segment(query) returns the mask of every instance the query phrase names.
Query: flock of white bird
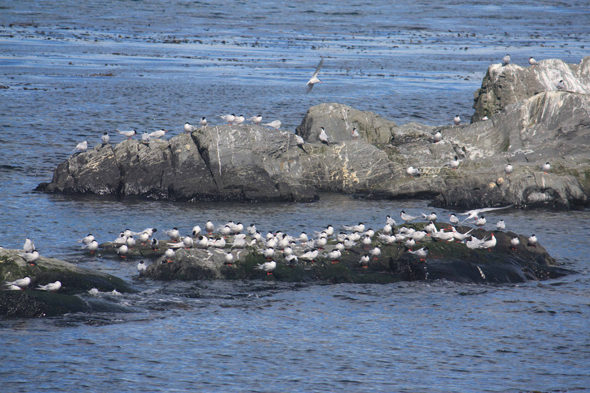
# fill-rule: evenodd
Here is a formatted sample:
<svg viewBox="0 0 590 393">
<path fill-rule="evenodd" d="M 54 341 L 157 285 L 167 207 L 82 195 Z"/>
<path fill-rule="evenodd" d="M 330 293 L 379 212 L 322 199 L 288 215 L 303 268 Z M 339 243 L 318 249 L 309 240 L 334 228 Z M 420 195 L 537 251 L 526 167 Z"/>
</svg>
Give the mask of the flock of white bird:
<svg viewBox="0 0 590 393">
<path fill-rule="evenodd" d="M 486 224 L 485 212 L 509 208 L 507 207 L 476 209 L 460 214 L 468 217 L 460 221 L 456 214 L 450 214 L 450 229 L 438 228 L 435 224 L 438 218 L 435 212 L 418 216 L 412 216 L 403 211 L 399 215 L 403 223 L 410 223 L 422 218 L 428 223 L 421 232 L 404 225 L 398 226 L 392 217 L 387 215 L 385 225 L 379 232 L 360 224 L 342 227 L 342 232 L 336 234 L 333 225 L 328 225 L 324 230 L 315 232 L 311 237 L 304 231 L 296 237 L 282 231 L 270 232 L 263 236 L 253 223 L 246 228 L 241 222 L 235 223 L 231 221 L 217 228 L 212 221 L 208 221 L 202 229 L 199 225 L 193 227 L 190 234 L 182 236 L 178 228 L 164 231 L 168 239 L 164 242 L 153 237 L 157 229 L 149 228 L 140 232 L 134 232 L 126 228 L 109 246 L 117 249 L 117 254 L 122 258 L 126 258 L 132 248 L 139 244 L 148 246 L 155 250 L 166 247 L 163 262 L 174 262 L 177 249 L 207 249 L 225 252 L 225 265 L 232 265 L 236 260 L 235 250 L 239 250 L 249 247 L 255 249 L 267 258 L 269 261 L 256 267 L 270 274 L 277 266 L 276 259 L 283 260 L 290 266 L 296 266 L 300 261 L 314 263 L 316 259 L 323 258 L 337 264 L 344 251 L 358 252 L 353 247 L 361 247 L 367 251 L 359 260 L 360 267 L 368 267 L 371 256 L 377 260 L 381 254 L 380 245 L 402 244 L 407 248 L 407 252 L 424 259 L 428 254 L 428 246 L 414 251 L 415 245 L 424 241 L 428 237 L 437 241 L 455 241 L 464 243 L 469 249 L 492 249 L 497 244 L 493 232 L 490 238 L 479 239 L 471 234 L 472 229 L 465 233 L 459 232 L 456 227 L 471 219 L 478 228 L 483 228 Z M 99 246 L 93 236 L 90 234 L 80 241 L 91 252 L 95 252 Z M 495 226 L 498 231 L 506 230 L 505 220 L 499 220 Z M 142 260 L 137 267 L 141 275 L 148 267 Z M 532 247 L 536 246 L 536 238 L 533 234 L 529 239 L 527 245 Z M 514 237 L 511 242 L 513 249 L 520 244 L 518 237 Z M 336 245 L 327 247 L 329 241 Z"/>
<path fill-rule="evenodd" d="M 339 234 L 331 224 L 310 236 L 305 232 L 301 232 L 296 238 L 282 231 L 270 232 L 263 236 L 253 223 L 246 228 L 242 223 L 229 222 L 217 228 L 212 221 L 207 221 L 203 229 L 198 225 L 193 227 L 190 234 L 183 237 L 177 227 L 163 232 L 169 239 L 161 241 L 154 237 L 157 228 L 148 228 L 137 233 L 126 228 L 114 241 L 102 246 L 115 248 L 120 258 L 126 258 L 133 248 L 140 245 L 148 246 L 155 251 L 165 247 L 163 263 L 175 261 L 177 249 L 212 249 L 225 254 L 225 265 L 231 265 L 236 262 L 235 252 L 248 247 L 260 252 L 268 261 L 255 267 L 270 274 L 277 268 L 277 259 L 292 267 L 296 266 L 300 261 L 314 263 L 319 257 L 337 264 L 344 252 L 359 253 L 352 248 L 361 247 L 366 251 L 360 257 L 358 263 L 361 268 L 368 268 L 371 258 L 379 259 L 381 255 L 381 246 L 396 245 L 404 245 L 407 252 L 425 261 L 429 250 L 427 245 L 415 250 L 416 245 L 426 242 L 428 238 L 442 242 L 460 242 L 470 249 L 486 249 L 490 250 L 496 246 L 496 238 L 492 232 L 489 239 L 485 237 L 480 239 L 471 234 L 474 228 L 464 233 L 457 231 L 457 226 L 471 220 L 479 228 L 483 228 L 486 224 L 485 212 L 509 208 L 505 207 L 477 209 L 458 214 L 466 216 L 462 221 L 455 213 L 449 216 L 450 228 L 438 228 L 435 224 L 439 218 L 435 212 L 413 216 L 404 211 L 400 211 L 400 218 L 405 225 L 420 219 L 428 223 L 421 231 L 404 225 L 398 226 L 393 218 L 388 215 L 385 220 L 385 224 L 380 231 L 375 231 L 362 223 L 343 227 Z M 20 257 L 33 266 L 39 258 L 39 253 L 31 239 L 27 238 Z M 93 254 L 100 248 L 99 243 L 91 233 L 79 241 L 84 249 Z M 28 276 L 20 279 L 5 282 L 6 289 L 13 290 L 25 289 L 32 282 Z M 61 288 L 61 281 L 40 285 L 36 289 L 54 292 Z M 527 247 L 536 247 L 537 239 L 534 234 L 528 238 Z M 142 260 L 137 266 L 140 275 L 144 274 L 148 266 Z M 501 231 L 507 229 L 504 220 L 500 220 L 495 224 L 496 230 Z M 518 237 L 512 237 L 511 242 L 512 249 L 516 249 L 520 242 Z"/>
</svg>

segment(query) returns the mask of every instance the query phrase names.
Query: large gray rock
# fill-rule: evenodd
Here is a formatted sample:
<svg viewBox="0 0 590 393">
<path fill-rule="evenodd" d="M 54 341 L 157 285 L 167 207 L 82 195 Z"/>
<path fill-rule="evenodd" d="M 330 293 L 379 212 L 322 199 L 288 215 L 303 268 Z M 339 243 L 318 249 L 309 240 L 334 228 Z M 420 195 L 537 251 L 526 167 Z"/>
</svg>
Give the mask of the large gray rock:
<svg viewBox="0 0 590 393">
<path fill-rule="evenodd" d="M 308 143 L 298 147 L 294 133 L 253 126 L 212 126 L 165 140 L 143 144 L 135 140 L 123 142 L 116 146 L 98 146 L 90 151 L 73 156 L 56 169 L 52 183 L 39 185 L 38 189 L 50 192 L 132 195 L 177 200 L 313 201 L 319 191 L 365 194 L 374 198 L 402 198 L 413 197 L 434 198 L 437 206 L 481 207 L 511 204 L 525 208 L 544 206 L 563 208 L 589 204 L 590 198 L 590 95 L 566 91 L 544 91 L 533 95 L 533 79 L 547 89 L 553 82 L 549 75 L 557 75 L 569 84 L 569 88 L 585 92 L 590 88 L 582 82 L 588 79 L 590 58 L 586 58 L 578 67 L 555 60 L 544 60 L 539 66 L 520 72 L 530 74 L 527 78 L 517 73 L 519 66 L 490 67 L 487 79 L 498 81 L 508 75 L 518 76 L 518 83 L 512 82 L 508 101 L 522 100 L 505 106 L 487 120 L 468 125 L 435 127 L 414 123 L 398 126 L 370 112 L 361 112 L 341 104 L 321 104 L 310 109 L 297 131 Z M 328 145 L 320 144 L 316 138 L 322 125 L 333 142 Z M 411 178 L 406 172 L 409 166 L 420 169 L 421 176 Z M 538 167 L 548 161 L 553 165 L 549 174 L 541 173 Z M 460 167 L 453 171 L 448 165 L 456 157 L 462 161 Z M 503 173 L 506 163 L 514 165 L 514 173 L 508 177 Z M 359 129 L 362 137 L 352 141 L 352 127 Z M 435 144 L 434 135 L 440 131 L 443 140 Z"/>
<path fill-rule="evenodd" d="M 587 205 L 590 192 L 590 96 L 582 94 L 552 91 L 539 94 L 522 102 L 508 106 L 503 112 L 495 115 L 489 121 L 476 123 L 466 127 L 449 127 L 443 130 L 446 139 L 454 143 L 465 152 L 466 160 L 462 177 L 471 178 L 466 184 L 448 185 L 434 203 L 440 206 L 478 207 L 511 204 L 525 208 L 540 206 L 568 208 L 572 205 Z M 553 167 L 549 175 L 540 171 L 540 165 L 549 161 Z M 506 177 L 502 170 L 508 162 L 514 166 L 514 173 Z"/>
<path fill-rule="evenodd" d="M 377 143 L 381 144 L 390 142 L 393 128 L 397 126 L 393 121 L 387 120 L 372 112 L 366 111 L 361 111 L 345 105 L 336 103 L 323 103 L 309 109 L 301 123 L 296 129 L 296 133 L 301 136 L 307 141 L 312 143 L 319 141 L 320 128 L 324 127 L 330 142 L 339 142 L 353 140 L 352 134 L 352 130 L 356 127 L 362 139 L 366 140 L 370 143 Z"/>
<path fill-rule="evenodd" d="M 524 68 L 515 64 L 504 65 L 500 64 L 493 64 L 489 66 L 487 73 L 483 80 L 481 88 L 477 90 L 474 96 L 474 106 L 475 112 L 471 119 L 472 123 L 480 120 L 484 116 L 490 117 L 511 104 L 523 101 L 539 93 L 557 90 L 557 83 L 563 79 L 567 91 L 577 93 L 590 94 L 590 57 L 586 57 L 578 64 L 569 64 L 557 59 L 550 59 L 539 61 L 538 65 Z"/>
<path fill-rule="evenodd" d="M 291 176 L 291 172 L 297 172 L 297 166 L 294 160 L 299 155 L 293 133 L 257 127 L 237 127 L 223 126 L 203 128 L 192 135 L 182 134 L 168 140 L 154 140 L 146 144 L 135 140 L 127 140 L 115 146 L 99 145 L 89 151 L 75 155 L 57 167 L 51 183 L 39 185 L 38 190 L 71 194 L 80 193 L 134 195 L 158 199 L 187 200 L 248 200 L 257 201 L 268 200 L 311 201 L 316 198 L 315 191 L 298 177 Z"/>
</svg>

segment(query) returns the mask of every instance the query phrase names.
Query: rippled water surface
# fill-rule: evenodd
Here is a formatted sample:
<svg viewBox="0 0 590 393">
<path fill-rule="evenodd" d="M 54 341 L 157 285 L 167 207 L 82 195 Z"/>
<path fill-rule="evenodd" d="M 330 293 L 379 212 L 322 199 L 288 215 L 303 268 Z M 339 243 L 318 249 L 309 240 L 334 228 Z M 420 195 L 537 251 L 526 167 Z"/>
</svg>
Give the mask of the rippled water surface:
<svg viewBox="0 0 590 393">
<path fill-rule="evenodd" d="M 512 231 L 535 235 L 560 264 L 579 273 L 554 281 L 501 286 L 427 282 L 380 285 L 320 285 L 261 282 L 153 282 L 136 280 L 135 262 L 123 262 L 100 256 L 88 259 L 75 241 L 91 232 L 101 241 L 113 240 L 123 228 L 189 229 L 208 220 L 254 222 L 264 231 L 281 229 L 293 234 L 362 221 L 378 229 L 387 215 L 397 216 L 402 208 L 412 214 L 431 211 L 427 201 L 364 201 L 345 196 L 325 195 L 314 204 L 176 203 L 126 199 L 45 195 L 30 191 L 40 182 L 50 180 L 54 168 L 84 139 L 93 147 L 107 130 L 116 143 L 115 128 L 148 131 L 164 128 L 180 134 L 183 123 L 205 116 L 215 125 L 223 113 L 262 114 L 265 121 L 280 119 L 285 130 L 294 130 L 309 107 L 324 102 L 337 102 L 372 111 L 401 124 L 413 121 L 434 125 L 448 124 L 457 113 L 467 122 L 472 113 L 473 95 L 488 67 L 509 53 L 516 64 L 526 66 L 528 58 L 559 58 L 574 64 L 588 54 L 590 10 L 586 1 L 428 2 L 423 1 L 325 2 L 128 1 L 64 2 L 0 1 L 0 244 L 7 248 L 21 248 L 25 237 L 32 237 L 43 255 L 58 257 L 129 280 L 141 291 L 135 295 L 85 294 L 83 298 L 119 306 L 122 313 L 76 314 L 37 320 L 0 319 L 0 345 L 5 355 L 0 365 L 1 392 L 154 391 L 351 391 L 452 392 L 581 391 L 590 389 L 590 298 L 588 264 L 590 211 L 498 211 L 486 216 L 491 223 L 503 217 Z M 320 77 L 325 82 L 306 95 L 304 86 L 321 57 L 326 58 Z M 451 212 L 434 209 L 442 217 Z"/>
</svg>

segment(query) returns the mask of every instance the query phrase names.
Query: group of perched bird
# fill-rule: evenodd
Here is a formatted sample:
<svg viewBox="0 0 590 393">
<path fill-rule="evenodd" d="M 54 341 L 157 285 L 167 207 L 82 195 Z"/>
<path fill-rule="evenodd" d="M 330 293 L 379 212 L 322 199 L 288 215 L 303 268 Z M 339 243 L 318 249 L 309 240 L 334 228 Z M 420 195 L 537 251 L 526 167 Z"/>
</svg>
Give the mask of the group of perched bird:
<svg viewBox="0 0 590 393">
<path fill-rule="evenodd" d="M 371 258 L 378 260 L 381 256 L 381 246 L 403 245 L 407 253 L 414 255 L 422 260 L 426 260 L 429 249 L 426 245 L 416 250 L 417 246 L 428 241 L 449 242 L 460 242 L 470 249 L 486 249 L 490 250 L 496 246 L 496 238 L 492 232 L 490 238 L 479 239 L 472 234 L 473 228 L 462 234 L 456 227 L 471 220 L 477 228 L 483 228 L 487 222 L 483 213 L 512 207 L 511 206 L 477 209 L 449 216 L 450 227 L 437 226 L 438 217 L 435 212 L 413 216 L 404 211 L 400 211 L 400 218 L 403 224 L 398 226 L 391 216 L 386 216 L 384 226 L 376 231 L 362 223 L 348 226 L 344 224 L 338 234 L 332 225 L 327 225 L 322 231 L 316 231 L 312 236 L 303 231 L 296 237 L 281 231 L 269 232 L 264 235 L 257 229 L 255 224 L 245 227 L 241 222 L 235 223 L 231 221 L 218 227 L 208 220 L 202 229 L 199 225 L 194 226 L 188 235 L 182 236 L 178 228 L 163 231 L 168 239 L 161 241 L 154 237 L 158 229 L 150 228 L 137 232 L 126 229 L 113 241 L 101 246 L 91 233 L 79 240 L 85 250 L 94 253 L 101 247 L 113 247 L 121 258 L 126 258 L 132 248 L 140 245 L 156 250 L 165 247 L 164 257 L 161 263 L 174 262 L 177 249 L 209 249 L 224 254 L 224 261 L 227 266 L 236 262 L 235 250 L 251 248 L 263 255 L 268 261 L 255 267 L 271 275 L 277 266 L 277 260 L 282 261 L 292 268 L 300 262 L 313 263 L 320 258 L 336 264 L 345 252 L 359 253 L 358 267 L 368 268 Z M 32 240 L 27 238 L 20 256 L 28 263 L 34 265 L 39 258 L 39 254 Z M 21 279 L 5 282 L 6 288 L 12 290 L 24 289 L 32 282 L 28 276 Z M 44 285 L 39 285 L 37 289 L 55 292 L 61 288 L 61 282 L 58 281 Z M 417 230 L 408 224 L 420 220 L 427 223 L 422 230 Z M 527 247 L 537 247 L 537 237 L 533 235 L 528 238 Z M 495 225 L 497 231 L 503 231 L 507 228 L 504 220 L 499 220 Z M 146 263 L 142 261 L 136 266 L 141 276 L 147 268 Z M 514 249 L 520 244 L 519 237 L 512 237 L 510 246 Z M 358 250 L 359 246 L 366 252 L 361 254 Z M 457 215 L 467 216 L 461 221 Z"/>
<path fill-rule="evenodd" d="M 457 226 L 471 220 L 479 228 L 483 228 L 486 224 L 485 212 L 512 207 L 507 207 L 478 209 L 458 214 L 467 216 L 461 221 L 456 214 L 451 214 L 449 219 L 450 227 L 446 229 L 436 225 L 438 218 L 435 212 L 414 216 L 402 211 L 399 217 L 406 225 L 421 218 L 428 223 L 422 230 L 416 230 L 410 226 L 398 225 L 392 217 L 387 215 L 385 224 L 381 230 L 376 231 L 362 223 L 343 227 L 338 234 L 332 224 L 311 236 L 304 232 L 295 237 L 281 231 L 269 232 L 265 235 L 261 234 L 254 223 L 246 228 L 241 222 L 235 223 L 231 221 L 219 227 L 209 220 L 202 229 L 199 225 L 194 226 L 188 235 L 183 236 L 177 227 L 164 231 L 167 240 L 159 240 L 153 236 L 157 229 L 152 227 L 136 233 L 126 228 L 114 241 L 110 242 L 109 247 L 114 247 L 121 258 L 126 258 L 132 248 L 139 244 L 154 250 L 165 249 L 162 262 L 174 262 L 177 249 L 208 249 L 219 253 L 224 252 L 225 264 L 230 265 L 236 262 L 235 250 L 251 248 L 263 255 L 269 261 L 256 267 L 270 274 L 276 267 L 276 259 L 283 260 L 290 266 L 296 266 L 300 261 L 312 263 L 319 258 L 323 258 L 333 263 L 337 263 L 344 252 L 359 252 L 352 249 L 362 247 L 366 252 L 359 258 L 359 267 L 368 267 L 370 258 L 380 258 L 382 246 L 402 244 L 409 253 L 425 259 L 428 254 L 428 246 L 414 251 L 415 246 L 429 239 L 448 242 L 455 241 L 464 243 L 469 249 L 492 249 L 497 244 L 493 232 L 490 238 L 479 239 L 471 234 L 473 228 L 465 233 L 458 232 Z M 80 240 L 91 253 L 96 251 L 99 245 L 91 234 Z M 499 220 L 495 225 L 497 230 L 502 231 L 506 228 L 504 220 Z M 137 267 L 141 275 L 148 268 L 143 260 Z M 530 236 L 527 246 L 536 246 L 536 236 Z M 517 236 L 510 242 L 515 248 L 520 242 Z"/>
<path fill-rule="evenodd" d="M 33 240 L 26 238 L 23 248 L 24 253 L 20 253 L 19 256 L 28 264 L 33 266 L 36 265 L 36 261 L 39 259 L 40 255 L 34 244 Z M 25 277 L 12 281 L 6 281 L 5 283 L 7 290 L 22 290 L 26 288 L 30 285 L 31 281 L 30 277 Z M 35 289 L 54 292 L 60 289 L 62 285 L 60 281 L 55 282 L 44 285 L 40 285 Z"/>
</svg>

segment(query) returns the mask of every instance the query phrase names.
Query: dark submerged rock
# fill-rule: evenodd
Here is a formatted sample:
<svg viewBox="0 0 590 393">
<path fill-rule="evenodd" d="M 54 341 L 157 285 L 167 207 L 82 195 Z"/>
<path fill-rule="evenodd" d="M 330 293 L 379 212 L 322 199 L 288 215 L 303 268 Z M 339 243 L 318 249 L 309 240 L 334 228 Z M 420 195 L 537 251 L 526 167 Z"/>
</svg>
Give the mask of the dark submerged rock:
<svg viewBox="0 0 590 393">
<path fill-rule="evenodd" d="M 25 291 L 0 291 L 0 315 L 33 317 L 57 315 L 69 312 L 108 311 L 121 311 L 120 307 L 111 308 L 105 305 L 95 304 L 84 300 L 77 295 L 95 288 L 102 292 L 110 292 L 114 290 L 122 293 L 129 292 L 136 292 L 129 284 L 117 277 L 83 268 L 55 258 L 40 257 L 34 265 L 28 264 L 19 255 L 23 250 L 14 250 L 0 249 L 0 272 L 1 284 L 5 281 L 13 281 L 27 276 L 31 278 L 31 282 Z M 59 280 L 62 284 L 62 288 L 55 293 L 36 290 L 39 285 L 45 285 Z"/>
<path fill-rule="evenodd" d="M 229 244 L 224 250 L 214 249 L 201 250 L 195 249 L 177 251 L 173 262 L 167 262 L 163 257 L 149 265 L 144 276 L 159 280 L 242 279 L 259 279 L 292 282 L 373 283 L 387 283 L 401 281 L 430 280 L 445 279 L 451 281 L 485 283 L 512 283 L 561 277 L 572 272 L 557 266 L 555 261 L 539 243 L 536 247 L 527 247 L 527 237 L 519 236 L 521 243 L 515 250 L 511 249 L 510 240 L 517 235 L 511 232 L 492 232 L 476 229 L 471 233 L 480 239 L 484 237 L 490 238 L 492 233 L 496 236 L 497 244 L 491 251 L 482 249 L 470 250 L 464 244 L 435 241 L 428 237 L 414 248 L 429 247 L 429 255 L 423 260 L 409 253 L 401 244 L 384 245 L 375 237 L 371 247 L 380 246 L 382 254 L 376 259 L 372 257 L 367 268 L 359 266 L 360 257 L 369 251 L 361 247 L 355 247 L 344 252 L 337 264 L 326 259 L 325 254 L 334 249 L 335 241 L 330 240 L 326 248 L 313 263 L 300 260 L 296 265 L 289 265 L 279 250 L 275 251 L 276 268 L 271 275 L 255 267 L 268 261 L 256 247 L 233 251 L 235 261 L 230 265 L 224 264 L 224 255 L 231 249 Z M 421 231 L 426 223 L 407 225 Z M 459 231 L 465 232 L 472 228 L 460 226 Z M 302 251 L 302 246 L 294 246 L 298 253 Z M 436 225 L 440 229 L 448 226 Z"/>
</svg>

